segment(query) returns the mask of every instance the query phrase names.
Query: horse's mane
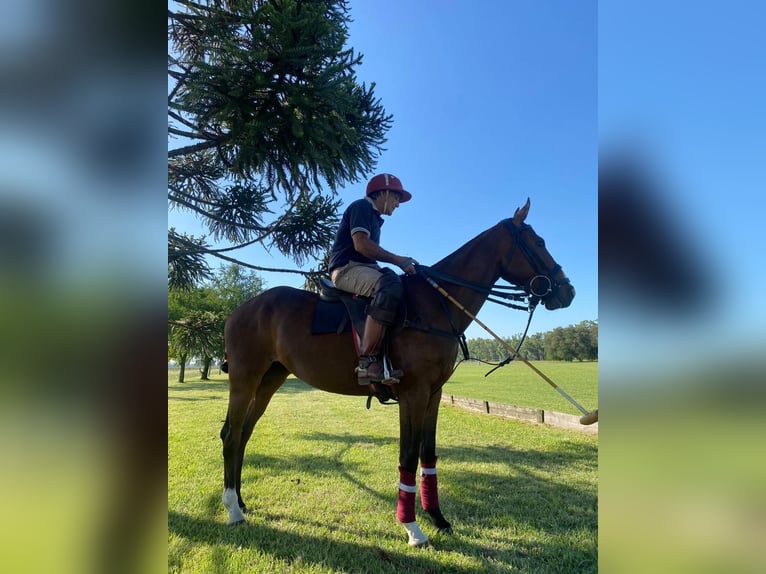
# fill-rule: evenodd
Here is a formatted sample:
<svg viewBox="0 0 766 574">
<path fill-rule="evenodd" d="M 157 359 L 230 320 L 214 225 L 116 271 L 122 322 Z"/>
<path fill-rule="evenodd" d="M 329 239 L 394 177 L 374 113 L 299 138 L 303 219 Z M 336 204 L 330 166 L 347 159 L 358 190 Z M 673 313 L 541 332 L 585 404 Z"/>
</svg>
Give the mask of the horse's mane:
<svg viewBox="0 0 766 574">
<path fill-rule="evenodd" d="M 454 262 L 455 259 L 460 259 L 468 253 L 474 250 L 477 244 L 481 243 L 485 240 L 486 236 L 493 232 L 497 228 L 497 224 L 491 228 L 484 231 L 451 253 L 440 260 L 431 267 L 438 270 Z"/>
</svg>

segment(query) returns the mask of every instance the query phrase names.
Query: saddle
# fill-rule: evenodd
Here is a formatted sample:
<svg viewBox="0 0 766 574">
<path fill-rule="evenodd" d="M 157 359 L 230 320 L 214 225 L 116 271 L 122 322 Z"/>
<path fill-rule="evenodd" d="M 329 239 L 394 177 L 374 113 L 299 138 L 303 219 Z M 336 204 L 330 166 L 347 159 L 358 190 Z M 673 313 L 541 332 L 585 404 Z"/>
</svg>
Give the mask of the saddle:
<svg viewBox="0 0 766 574">
<path fill-rule="evenodd" d="M 319 278 L 320 296 L 312 321 L 311 335 L 334 333 L 339 334 L 352 331 L 356 351 L 358 355 L 367 314 L 367 308 L 373 299 L 339 290 L 335 287 L 328 278 Z M 372 383 L 370 387 L 371 393 L 366 404 L 369 410 L 372 397 L 376 396 L 381 404 L 390 404 L 399 402 L 390 384 L 378 383 Z M 389 339 L 391 330 L 389 330 L 382 345 L 382 359 L 385 365 L 392 370 L 388 353 Z"/>
<path fill-rule="evenodd" d="M 363 332 L 366 318 L 366 308 L 371 303 L 371 298 L 357 295 L 336 289 L 330 280 L 322 277 L 319 281 L 320 287 L 320 299 L 313 317 L 311 331 L 312 335 L 332 333 L 338 334 L 350 331 Z"/>
</svg>

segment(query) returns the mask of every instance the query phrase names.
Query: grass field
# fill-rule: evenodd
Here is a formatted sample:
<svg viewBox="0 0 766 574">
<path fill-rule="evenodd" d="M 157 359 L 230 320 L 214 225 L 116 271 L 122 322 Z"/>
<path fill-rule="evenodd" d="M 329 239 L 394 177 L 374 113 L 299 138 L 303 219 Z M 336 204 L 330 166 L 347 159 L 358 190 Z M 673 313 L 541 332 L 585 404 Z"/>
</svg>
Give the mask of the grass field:
<svg viewBox="0 0 766 574">
<path fill-rule="evenodd" d="M 461 363 L 443 389 L 444 394 L 491 401 L 512 405 L 537 408 L 578 415 L 582 414 L 577 408 L 565 399 L 543 379 L 525 364 L 516 360 L 485 377 L 486 373 L 491 370 L 492 366 L 471 361 Z M 563 389 L 588 411 L 598 407 L 598 362 L 586 362 L 535 361 L 532 364 Z"/>
<path fill-rule="evenodd" d="M 195 379 L 179 385 L 173 372 L 168 383 L 168 490 L 168 572 L 414 573 L 597 572 L 597 436 L 478 415 L 445 404 L 441 410 L 438 435 L 441 510 L 453 524 L 454 536 L 438 535 L 418 509 L 418 519 L 432 543 L 428 549 L 407 548 L 405 533 L 395 519 L 398 452 L 397 408 L 377 405 L 366 411 L 363 399 L 321 393 L 292 378 L 277 393 L 248 446 L 243 473 L 243 496 L 252 510 L 248 526 L 228 527 L 221 499 L 223 470 L 219 431 L 226 413 L 227 385 L 222 375 L 207 383 Z"/>
</svg>

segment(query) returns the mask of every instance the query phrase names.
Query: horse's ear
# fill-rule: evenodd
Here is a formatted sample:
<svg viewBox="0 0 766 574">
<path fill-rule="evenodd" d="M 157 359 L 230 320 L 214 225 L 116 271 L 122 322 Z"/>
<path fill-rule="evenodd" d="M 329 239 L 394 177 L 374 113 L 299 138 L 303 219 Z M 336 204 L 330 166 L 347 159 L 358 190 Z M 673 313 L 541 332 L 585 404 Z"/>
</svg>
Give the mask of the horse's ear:
<svg viewBox="0 0 766 574">
<path fill-rule="evenodd" d="M 529 197 L 525 204 L 522 208 L 517 208 L 514 214 L 513 219 L 515 225 L 520 226 L 525 220 L 529 211 L 531 203 Z"/>
</svg>

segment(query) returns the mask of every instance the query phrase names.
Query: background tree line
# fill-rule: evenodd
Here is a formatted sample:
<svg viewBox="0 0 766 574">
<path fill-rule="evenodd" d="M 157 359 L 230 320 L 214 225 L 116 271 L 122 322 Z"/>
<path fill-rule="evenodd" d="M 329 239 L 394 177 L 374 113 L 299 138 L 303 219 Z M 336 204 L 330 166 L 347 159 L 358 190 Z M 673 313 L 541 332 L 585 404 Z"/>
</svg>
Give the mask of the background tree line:
<svg viewBox="0 0 766 574">
<path fill-rule="evenodd" d="M 598 322 L 587 320 L 574 325 L 559 327 L 545 333 L 537 333 L 527 336 L 519 350 L 522 357 L 529 360 L 593 361 L 598 359 Z M 468 340 L 468 346 L 471 357 L 492 362 L 501 361 L 510 354 L 499 342 L 493 339 L 476 338 Z M 523 334 L 519 334 L 503 339 L 511 348 L 516 349 Z"/>
<path fill-rule="evenodd" d="M 236 264 L 231 264 L 221 267 L 203 286 L 182 290 L 174 289 L 168 292 L 168 360 L 175 360 L 179 365 L 179 383 L 184 381 L 186 364 L 193 358 L 200 360 L 202 364 L 201 375 L 202 380 L 208 380 L 209 372 L 214 360 L 222 360 L 224 352 L 224 325 L 227 318 L 235 308 L 264 290 L 264 282 L 258 275 Z"/>
</svg>

